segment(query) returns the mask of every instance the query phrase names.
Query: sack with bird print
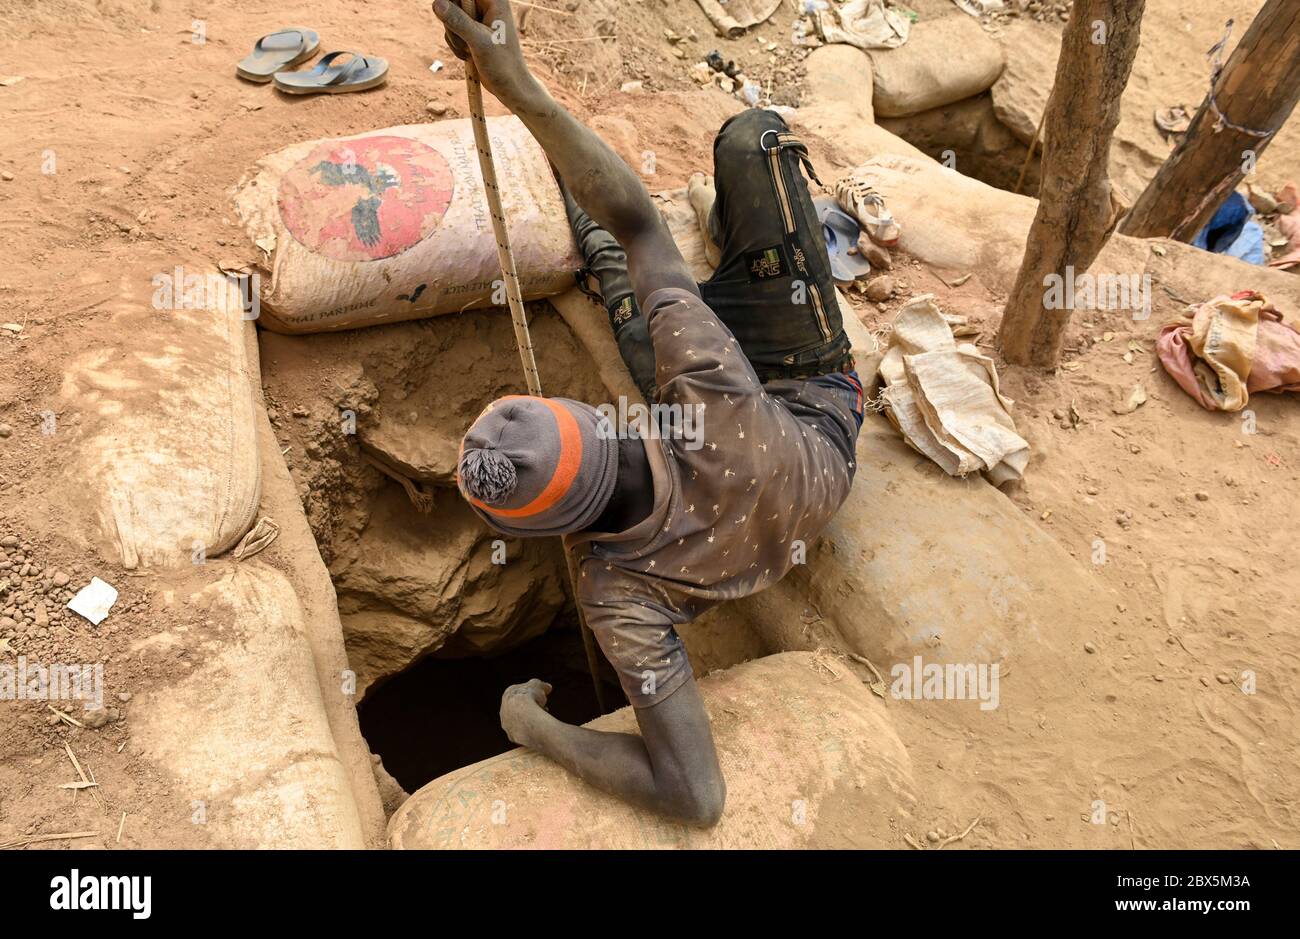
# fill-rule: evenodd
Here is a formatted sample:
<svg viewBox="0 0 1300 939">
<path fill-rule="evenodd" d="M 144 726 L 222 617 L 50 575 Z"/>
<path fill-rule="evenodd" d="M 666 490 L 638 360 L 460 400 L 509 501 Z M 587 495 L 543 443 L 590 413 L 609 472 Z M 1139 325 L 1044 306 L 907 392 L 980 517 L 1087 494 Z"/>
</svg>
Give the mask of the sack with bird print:
<svg viewBox="0 0 1300 939">
<path fill-rule="evenodd" d="M 266 328 L 285 333 L 309 333 L 414 319 L 507 303 L 470 120 L 462 119 L 429 124 L 398 126 L 357 136 L 297 143 L 262 158 L 237 186 L 233 197 L 244 228 L 258 250 L 259 319 Z M 543 151 L 516 117 L 488 119 L 497 174 L 524 299 L 545 297 L 570 287 L 579 264 L 559 190 Z"/>
</svg>

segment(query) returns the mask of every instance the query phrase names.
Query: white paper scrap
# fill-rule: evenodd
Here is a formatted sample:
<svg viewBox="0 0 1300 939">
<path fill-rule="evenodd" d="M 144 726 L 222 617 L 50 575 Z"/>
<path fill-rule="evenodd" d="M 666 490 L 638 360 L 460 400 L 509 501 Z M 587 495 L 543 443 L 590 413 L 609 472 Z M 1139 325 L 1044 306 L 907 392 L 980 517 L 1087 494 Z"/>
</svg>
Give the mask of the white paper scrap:
<svg viewBox="0 0 1300 939">
<path fill-rule="evenodd" d="M 95 625 L 99 625 L 107 616 L 111 608 L 118 598 L 118 592 L 114 587 L 95 576 L 89 584 L 81 589 L 68 603 L 67 607 L 85 618 Z"/>
</svg>

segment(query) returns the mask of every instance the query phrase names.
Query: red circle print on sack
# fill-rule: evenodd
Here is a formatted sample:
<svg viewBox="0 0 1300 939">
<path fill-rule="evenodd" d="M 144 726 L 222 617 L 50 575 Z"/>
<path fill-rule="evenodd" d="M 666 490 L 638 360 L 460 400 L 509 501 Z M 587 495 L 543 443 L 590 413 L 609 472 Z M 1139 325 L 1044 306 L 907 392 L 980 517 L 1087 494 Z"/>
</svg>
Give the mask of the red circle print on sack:
<svg viewBox="0 0 1300 939">
<path fill-rule="evenodd" d="M 285 174 L 280 182 L 279 205 L 282 221 L 295 240 L 317 253 L 339 261 L 368 261 L 392 257 L 414 246 L 438 227 L 455 191 L 450 166 L 441 153 L 418 141 L 398 136 L 381 136 L 320 144 Z"/>
</svg>

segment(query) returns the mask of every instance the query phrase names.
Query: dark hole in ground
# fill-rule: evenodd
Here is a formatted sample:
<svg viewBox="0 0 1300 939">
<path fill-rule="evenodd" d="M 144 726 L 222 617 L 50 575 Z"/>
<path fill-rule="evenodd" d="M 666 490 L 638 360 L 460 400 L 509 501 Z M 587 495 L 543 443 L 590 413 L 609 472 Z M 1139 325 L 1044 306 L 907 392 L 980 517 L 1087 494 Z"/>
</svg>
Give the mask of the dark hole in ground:
<svg viewBox="0 0 1300 939">
<path fill-rule="evenodd" d="M 1029 148 L 1001 123 L 993 108 L 991 92 L 979 95 L 913 115 L 899 118 L 879 117 L 877 123 L 883 128 L 907 141 L 940 163 L 962 174 L 1007 191 L 1016 191 L 1017 182 L 1021 182 L 1020 193 L 1037 196 L 1041 178 L 1041 147 L 1036 146 L 1034 155 L 1026 165 Z M 1023 168 L 1025 175 L 1023 181 L 1019 178 Z"/>
<path fill-rule="evenodd" d="M 567 723 L 581 724 L 600 715 L 577 628 L 559 628 L 559 623 L 544 634 L 507 653 L 489 658 L 439 659 L 431 656 L 389 679 L 365 697 L 358 709 L 361 729 L 372 751 L 380 755 L 387 771 L 411 794 L 432 779 L 514 747 L 498 724 L 501 693 L 510 685 L 538 677 L 554 686 L 547 707 L 553 715 Z M 617 685 L 608 685 L 610 702 L 623 701 Z"/>
</svg>

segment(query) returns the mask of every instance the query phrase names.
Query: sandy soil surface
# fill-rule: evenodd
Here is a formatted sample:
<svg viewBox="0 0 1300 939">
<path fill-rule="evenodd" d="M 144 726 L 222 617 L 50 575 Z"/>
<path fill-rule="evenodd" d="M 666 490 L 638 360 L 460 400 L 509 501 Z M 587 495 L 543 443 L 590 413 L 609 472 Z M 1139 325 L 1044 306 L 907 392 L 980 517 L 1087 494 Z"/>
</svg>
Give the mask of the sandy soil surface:
<svg viewBox="0 0 1300 939">
<path fill-rule="evenodd" d="M 70 355 L 113 337 L 106 312 L 122 278 L 152 275 L 159 253 L 180 264 L 251 258 L 230 206 L 228 190 L 257 157 L 288 142 L 466 114 L 462 70 L 443 44 L 425 4 L 203 2 L 52 0 L 38 5 L 0 0 L 0 72 L 24 78 L 0 87 L 0 117 L 7 132 L 0 154 L 0 319 L 23 327 L 0 335 L 0 517 L 12 570 L 29 564 L 30 591 L 49 578 L 50 609 L 63 605 L 53 575 L 102 576 L 123 590 L 110 624 L 96 629 L 68 613 L 8 643 L 0 630 L 0 656 L 21 650 L 48 661 L 109 663 L 105 693 L 117 717 L 100 729 L 68 725 L 42 705 L 5 703 L 0 711 L 0 843 L 30 832 L 104 830 L 109 835 L 73 847 L 136 843 L 129 820 L 117 842 L 118 818 L 159 793 L 131 753 L 129 697 L 145 683 L 184 668 L 185 663 L 126 651 L 176 616 L 201 623 L 204 612 L 156 602 L 160 590 L 185 592 L 183 576 L 129 575 L 82 546 L 63 521 L 78 514 L 78 484 L 58 479 L 67 444 L 40 431 Z M 1160 370 L 1153 355 L 1154 328 L 1079 316 L 1072 329 L 1068 367 L 1051 376 L 1008 370 L 1004 381 L 1036 454 L 1025 484 L 1012 495 L 1028 516 L 1084 562 L 1101 537 L 1112 558 L 1097 574 L 1124 599 L 1119 610 L 1099 609 L 1080 715 L 1043 726 L 1033 740 L 994 731 L 981 740 L 906 740 L 915 761 L 944 771 L 966 751 L 993 769 L 972 788 L 955 778 L 923 800 L 910 832 L 961 832 L 976 814 L 983 818 L 961 847 L 1294 847 L 1298 804 L 1296 711 L 1300 706 L 1300 584 L 1293 575 L 1300 432 L 1294 401 L 1261 396 L 1254 401 L 1258 434 L 1242 434 L 1237 419 L 1201 412 Z M 576 3 L 574 16 L 531 12 L 528 55 L 551 90 L 630 158 L 650 149 L 658 156 L 651 188 L 672 188 L 710 165 L 711 131 L 737 103 L 692 81 L 688 67 L 716 47 L 770 87 L 775 103 L 798 103 L 799 55 L 786 52 L 793 13 L 786 4 L 768 24 L 737 40 L 717 39 L 693 0 Z M 388 87 L 368 94 L 295 98 L 235 78 L 234 66 L 258 35 L 291 23 L 319 30 L 325 50 L 347 48 L 384 55 L 393 67 Z M 1207 82 L 1204 54 L 1233 15 L 1238 39 L 1260 3 L 1151 0 L 1133 82 L 1163 101 L 1196 105 Z M 946 308 L 969 315 L 990 342 L 1002 299 L 973 281 L 957 288 L 900 256 L 900 294 L 935 291 Z M 1258 167 L 1264 189 L 1300 175 L 1300 128 L 1294 118 Z M 1072 779 L 1037 778 L 1013 772 L 1018 747 L 1028 756 L 1057 747 Z M 56 788 L 77 778 L 65 742 L 101 784 L 91 795 Z M 1150 400 L 1133 414 L 1115 415 L 1111 405 L 1140 381 Z M 871 326 L 887 322 L 897 301 L 854 309 Z M 1108 825 L 1088 823 L 1092 800 L 1106 799 L 1114 813 Z M 1084 734 L 1078 722 L 1108 719 L 1122 733 Z M 943 0 L 916 0 L 921 16 L 950 13 Z M 1256 694 L 1242 693 L 1243 675 L 1253 676 Z M 642 81 L 641 92 L 619 92 L 627 81 Z M 1074 740 L 1106 741 L 1080 752 Z M 1157 315 L 1182 307 L 1171 297 Z M 668 43 L 666 26 L 685 39 Z"/>
</svg>

